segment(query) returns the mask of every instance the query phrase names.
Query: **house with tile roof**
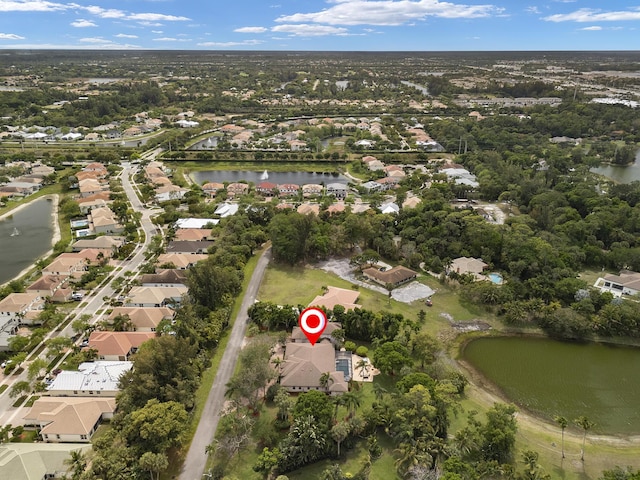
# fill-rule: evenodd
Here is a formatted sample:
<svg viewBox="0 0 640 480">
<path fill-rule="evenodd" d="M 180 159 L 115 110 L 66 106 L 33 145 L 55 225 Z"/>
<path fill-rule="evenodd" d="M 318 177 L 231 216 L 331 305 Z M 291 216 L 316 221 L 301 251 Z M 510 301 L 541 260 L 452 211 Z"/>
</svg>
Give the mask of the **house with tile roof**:
<svg viewBox="0 0 640 480">
<path fill-rule="evenodd" d="M 141 285 L 147 287 L 178 287 L 182 285 L 187 285 L 187 274 L 186 270 L 180 269 L 165 269 L 153 274 L 144 274 L 138 277 Z"/>
<path fill-rule="evenodd" d="M 211 236 L 211 229 L 182 228 L 175 230 L 174 237 L 176 241 L 202 241 L 209 240 Z"/>
<path fill-rule="evenodd" d="M 396 287 L 417 278 L 417 273 L 412 270 L 402 266 L 396 266 L 388 270 L 383 271 L 373 267 L 363 270 L 363 275 L 368 278 L 384 286 L 389 284 Z"/>
<path fill-rule="evenodd" d="M 160 267 L 164 265 L 171 265 L 177 269 L 186 269 L 194 265 L 200 261 L 206 260 L 209 256 L 206 254 L 195 254 L 173 253 L 165 253 L 158 256 L 156 262 L 156 266 Z"/>
<path fill-rule="evenodd" d="M 155 332 L 159 324 L 164 320 L 172 320 L 175 316 L 175 311 L 168 307 L 117 307 L 112 310 L 107 319 L 112 322 L 117 316 L 125 316 L 129 318 L 133 327 L 133 331 L 140 332 Z"/>
<path fill-rule="evenodd" d="M 452 261 L 448 268 L 448 272 L 454 272 L 461 275 L 466 274 L 470 274 L 478 279 L 484 279 L 483 271 L 489 266 L 480 259 L 465 257 L 458 257 Z"/>
<path fill-rule="evenodd" d="M 134 286 L 127 295 L 125 302 L 125 306 L 132 307 L 161 307 L 173 304 L 178 304 L 182 301 L 182 297 L 187 294 L 188 288 L 184 285 L 172 287 L 156 287 Z"/>
<path fill-rule="evenodd" d="M 115 398 L 77 398 L 41 397 L 36 401 L 23 418 L 25 425 L 35 427 L 43 442 L 62 443 L 89 443 L 92 436 L 103 421 L 113 418 L 116 408 Z"/>
<path fill-rule="evenodd" d="M 95 349 L 100 360 L 117 361 L 124 361 L 134 354 L 143 343 L 156 337 L 156 334 L 152 332 L 122 332 L 100 331 L 95 331 L 91 333 L 86 349 L 90 350 Z"/>
<path fill-rule="evenodd" d="M 352 310 L 356 308 L 363 308 L 356 303 L 360 294 L 358 291 L 330 286 L 328 286 L 326 292 L 322 295 L 318 295 L 310 302 L 308 306 L 312 306 L 323 307 L 329 310 L 333 310 L 336 305 L 341 305 L 346 310 Z"/>
<path fill-rule="evenodd" d="M 336 352 L 332 344 L 328 342 L 322 342 L 312 346 L 310 343 L 287 343 L 285 357 L 282 365 L 280 385 L 291 393 L 298 393 L 316 390 L 328 393 L 332 395 L 338 395 L 348 391 L 348 381 L 343 371 L 337 371 Z M 326 388 L 320 384 L 320 377 L 325 373 L 330 373 L 330 378 Z"/>
<path fill-rule="evenodd" d="M 62 478 L 69 468 L 65 462 L 70 458 L 70 453 L 74 451 L 84 452 L 90 450 L 90 445 L 84 444 L 76 444 L 14 443 L 0 444 L 0 470 L 4 478 L 14 480 L 33 480 Z"/>
</svg>

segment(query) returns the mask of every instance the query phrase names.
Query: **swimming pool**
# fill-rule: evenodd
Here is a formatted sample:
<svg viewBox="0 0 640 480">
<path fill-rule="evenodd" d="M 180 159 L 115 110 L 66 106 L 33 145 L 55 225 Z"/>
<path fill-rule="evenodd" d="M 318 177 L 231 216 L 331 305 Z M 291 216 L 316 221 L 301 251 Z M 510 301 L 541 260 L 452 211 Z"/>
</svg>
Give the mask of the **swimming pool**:
<svg viewBox="0 0 640 480">
<path fill-rule="evenodd" d="M 497 285 L 501 285 L 503 282 L 503 278 L 501 274 L 494 272 L 487 275 L 491 282 Z"/>
</svg>

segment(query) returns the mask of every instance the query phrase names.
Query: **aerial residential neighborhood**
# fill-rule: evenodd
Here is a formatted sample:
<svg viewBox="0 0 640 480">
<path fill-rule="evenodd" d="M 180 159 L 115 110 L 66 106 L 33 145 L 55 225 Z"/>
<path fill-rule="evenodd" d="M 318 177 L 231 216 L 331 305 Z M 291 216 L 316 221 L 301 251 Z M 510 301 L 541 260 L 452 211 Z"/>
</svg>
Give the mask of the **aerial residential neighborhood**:
<svg viewBox="0 0 640 480">
<path fill-rule="evenodd" d="M 0 478 L 27 479 L 327 479 L 635 478 L 639 469 L 634 377 L 640 272 L 638 203 L 637 55 L 633 52 L 489 52 L 478 54 L 270 52 L 114 51 L 9 51 L 0 66 L 0 450 Z M 302 320 L 308 311 L 315 312 L 320 330 Z M 104 20 L 120 13 L 91 6 Z M 78 28 L 97 28 L 78 18 Z"/>
</svg>

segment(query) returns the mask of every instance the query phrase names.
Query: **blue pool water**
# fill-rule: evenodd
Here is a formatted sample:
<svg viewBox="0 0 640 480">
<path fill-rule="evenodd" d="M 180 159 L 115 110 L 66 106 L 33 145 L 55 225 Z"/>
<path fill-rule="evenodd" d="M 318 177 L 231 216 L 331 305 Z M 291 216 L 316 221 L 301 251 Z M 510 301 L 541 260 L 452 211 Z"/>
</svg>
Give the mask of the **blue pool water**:
<svg viewBox="0 0 640 480">
<path fill-rule="evenodd" d="M 503 283 L 503 276 L 498 273 L 492 273 L 488 274 L 488 277 L 492 283 L 499 285 Z"/>
</svg>

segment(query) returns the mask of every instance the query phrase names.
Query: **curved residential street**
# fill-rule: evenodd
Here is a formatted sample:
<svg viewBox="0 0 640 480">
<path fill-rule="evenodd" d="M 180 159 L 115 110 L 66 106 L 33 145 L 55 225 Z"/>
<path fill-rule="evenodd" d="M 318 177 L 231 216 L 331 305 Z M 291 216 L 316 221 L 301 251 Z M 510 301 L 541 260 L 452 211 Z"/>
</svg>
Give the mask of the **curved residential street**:
<svg viewBox="0 0 640 480">
<path fill-rule="evenodd" d="M 73 318 L 78 318 L 85 313 L 92 316 L 91 324 L 97 322 L 100 317 L 95 315 L 99 310 L 104 310 L 104 298 L 113 298 L 116 290 L 111 286 L 114 279 L 124 277 L 127 272 L 132 272 L 131 279 L 136 277 L 141 265 L 146 261 L 145 254 L 152 237 L 157 230 L 150 218 L 153 212 L 144 207 L 134 191 L 134 187 L 129 178 L 136 171 L 129 164 L 125 164 L 121 176 L 122 185 L 133 210 L 141 213 L 140 223 L 144 238 L 143 242 L 137 245 L 134 255 L 124 262 L 113 273 L 105 284 L 86 297 L 80 305 L 68 314 Z M 24 371 L 17 375 L 12 375 L 4 378 L 0 385 L 8 385 L 4 392 L 0 393 L 0 426 L 11 423 L 15 425 L 20 422 L 22 414 L 26 411 L 26 407 L 13 407 L 14 400 L 9 395 L 11 386 L 18 382 L 27 379 L 27 368 L 30 361 L 23 362 Z M 30 355 L 39 350 L 48 339 L 60 336 L 72 337 L 74 333 L 70 323 L 60 331 L 53 331 L 48 333 L 43 340 Z M 46 358 L 44 351 L 39 354 L 39 358 Z"/>
<path fill-rule="evenodd" d="M 240 310 L 234 322 L 228 343 L 222 358 L 213 384 L 211 388 L 199 423 L 186 458 L 179 479 L 184 480 L 200 480 L 205 469 L 207 458 L 205 448 L 212 442 L 225 401 L 224 397 L 226 385 L 231 378 L 240 352 L 248 320 L 247 310 L 254 303 L 267 266 L 271 258 L 271 250 L 269 246 L 264 252 L 258 261 L 244 296 Z"/>
</svg>

